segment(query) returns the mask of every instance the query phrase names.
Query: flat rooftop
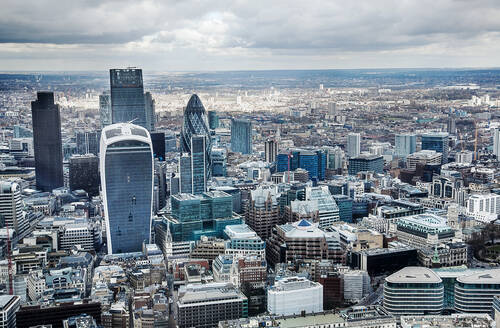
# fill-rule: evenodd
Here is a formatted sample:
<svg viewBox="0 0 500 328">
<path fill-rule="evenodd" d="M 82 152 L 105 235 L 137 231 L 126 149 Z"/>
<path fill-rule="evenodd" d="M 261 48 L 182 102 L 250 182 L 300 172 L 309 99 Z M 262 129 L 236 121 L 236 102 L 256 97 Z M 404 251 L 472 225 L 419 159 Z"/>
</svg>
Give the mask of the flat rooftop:
<svg viewBox="0 0 500 328">
<path fill-rule="evenodd" d="M 406 267 L 391 275 L 386 278 L 386 282 L 395 283 L 441 283 L 442 281 L 441 279 L 435 272 L 428 268 L 422 267 Z"/>
</svg>

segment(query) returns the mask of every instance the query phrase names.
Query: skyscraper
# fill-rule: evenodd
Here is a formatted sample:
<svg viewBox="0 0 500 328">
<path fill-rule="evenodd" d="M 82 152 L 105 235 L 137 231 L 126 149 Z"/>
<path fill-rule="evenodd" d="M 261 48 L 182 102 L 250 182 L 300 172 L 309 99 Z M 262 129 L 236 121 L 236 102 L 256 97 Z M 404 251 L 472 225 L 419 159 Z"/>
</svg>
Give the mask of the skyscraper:
<svg viewBox="0 0 500 328">
<path fill-rule="evenodd" d="M 136 125 L 124 123 L 110 125 L 104 128 L 101 135 L 100 156 L 100 169 L 107 237 L 108 254 L 141 251 L 143 242 L 149 242 L 151 231 L 153 192 L 153 160 L 152 145 L 150 135 L 146 129 Z"/>
<path fill-rule="evenodd" d="M 150 131 L 154 131 L 155 129 L 156 118 L 155 107 L 155 101 L 152 97 L 151 93 L 147 91 L 144 95 L 145 106 L 146 116 L 146 124 L 147 124 L 146 128 Z"/>
<path fill-rule="evenodd" d="M 414 134 L 399 134 L 395 135 L 395 152 L 396 156 L 401 157 L 405 157 L 415 152 L 416 152 L 416 135 Z"/>
<path fill-rule="evenodd" d="M 145 103 L 145 99 L 143 87 L 142 69 L 128 68 L 126 69 L 111 69 L 110 72 L 111 98 L 111 103 L 112 123 L 124 123 L 131 122 L 134 124 L 139 125 L 147 129 L 148 129 L 152 126 L 148 126 Z"/>
<path fill-rule="evenodd" d="M 500 160 L 500 128 L 495 128 L 493 134 L 493 154 L 496 155 L 497 159 Z"/>
<path fill-rule="evenodd" d="M 435 133 L 430 133 L 422 134 L 422 145 L 421 150 L 433 150 L 443 154 L 442 159 L 442 164 L 448 163 L 448 151 L 449 143 L 448 138 L 449 134 L 445 132 L 437 132 Z"/>
<path fill-rule="evenodd" d="M 278 144 L 275 140 L 271 139 L 265 142 L 265 161 L 269 163 L 271 163 L 275 162 L 277 158 L 278 148 Z"/>
<path fill-rule="evenodd" d="M 349 133 L 347 137 L 347 153 L 348 157 L 356 157 L 360 155 L 360 143 L 361 137 L 359 133 Z"/>
<path fill-rule="evenodd" d="M 191 153 L 191 139 L 193 135 L 205 136 L 205 169 L 206 179 L 210 178 L 211 174 L 211 155 L 212 143 L 209 131 L 207 118 L 205 109 L 201 101 L 197 95 L 193 93 L 184 111 L 184 117 L 180 140 L 181 148 L 181 152 L 187 153 Z"/>
<path fill-rule="evenodd" d="M 206 159 L 205 146 L 205 142 L 206 138 L 203 136 L 193 135 L 191 139 L 191 143 L 190 147 L 191 151 L 189 154 L 182 154 L 179 161 L 180 183 L 181 192 L 184 193 L 200 194 L 206 191 L 207 182 L 206 177 L 207 176 L 205 171 L 206 167 L 205 163 Z"/>
<path fill-rule="evenodd" d="M 46 192 L 64 185 L 63 174 L 62 142 L 61 137 L 61 127 L 59 107 L 54 101 L 54 96 L 53 92 L 37 92 L 37 100 L 31 103 L 32 110 L 32 114 L 35 162 L 36 187 Z"/>
<path fill-rule="evenodd" d="M 69 186 L 71 190 L 83 189 L 91 196 L 97 196 L 99 193 L 99 160 L 97 156 L 93 154 L 88 154 L 84 155 L 75 155 L 69 158 Z"/>
<path fill-rule="evenodd" d="M 219 119 L 216 111 L 208 111 L 208 116 L 209 128 L 213 130 L 219 127 Z"/>
<path fill-rule="evenodd" d="M 10 230 L 16 233 L 17 237 L 21 238 L 29 228 L 29 222 L 27 221 L 27 217 L 23 212 L 23 203 L 22 203 L 20 187 L 17 183 L 5 181 L 0 181 L 0 226 L 5 227 L 6 223 Z"/>
<path fill-rule="evenodd" d="M 111 105 L 111 99 L 110 95 L 108 91 L 105 91 L 103 94 L 99 95 L 99 106 L 100 118 L 101 128 L 103 128 L 108 125 L 112 124 Z"/>
<path fill-rule="evenodd" d="M 87 154 L 92 154 L 97 155 L 99 148 L 99 133 L 94 131 L 78 131 L 76 134 L 76 138 L 77 150 L 78 154 L 84 155 Z"/>
<path fill-rule="evenodd" d="M 239 152 L 243 154 L 252 154 L 252 126 L 251 122 L 247 120 L 235 119 L 233 118 L 231 121 L 231 150 L 234 152 Z"/>
</svg>

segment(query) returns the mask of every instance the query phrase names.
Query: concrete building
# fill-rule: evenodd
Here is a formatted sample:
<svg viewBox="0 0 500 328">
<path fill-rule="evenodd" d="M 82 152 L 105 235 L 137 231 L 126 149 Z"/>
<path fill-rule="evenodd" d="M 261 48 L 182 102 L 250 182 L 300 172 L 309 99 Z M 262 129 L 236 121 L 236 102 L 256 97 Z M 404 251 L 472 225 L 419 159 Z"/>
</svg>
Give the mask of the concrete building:
<svg viewBox="0 0 500 328">
<path fill-rule="evenodd" d="M 234 319 L 243 318 L 248 316 L 248 300 L 242 293 L 231 284 L 219 283 L 211 283 L 213 284 L 195 285 L 189 285 L 179 290 L 178 295 L 178 299 L 175 305 L 177 314 L 177 324 L 179 328 L 197 327 L 202 328 L 217 327 L 219 321 Z"/>
<path fill-rule="evenodd" d="M 349 133 L 347 137 L 347 153 L 348 157 L 353 158 L 359 156 L 361 151 L 360 149 L 361 135 L 358 133 Z"/>
<path fill-rule="evenodd" d="M 416 151 L 416 135 L 414 134 L 396 134 L 395 137 L 395 155 L 402 158 L 405 158 Z"/>
<path fill-rule="evenodd" d="M 500 195 L 489 193 L 491 194 L 475 194 L 471 195 L 467 201 L 467 215 L 472 216 L 476 220 L 481 222 L 488 223 L 496 220 L 500 215 Z"/>
<path fill-rule="evenodd" d="M 256 232 L 264 241 L 270 237 L 272 228 L 279 223 L 279 214 L 278 193 L 274 187 L 260 187 L 255 190 L 250 190 L 250 197 L 247 209 L 246 208 L 245 220 L 246 224 Z"/>
<path fill-rule="evenodd" d="M 24 206 L 21 197 L 21 192 L 20 185 L 14 182 L 0 181 L 0 216 L 8 227 L 10 231 L 16 239 L 20 238 L 28 232 L 29 228 L 28 216 L 23 211 Z"/>
<path fill-rule="evenodd" d="M 277 281 L 273 287 L 269 288 L 267 293 L 268 297 L 267 311 L 273 315 L 290 315 L 294 314 L 299 315 L 302 313 L 315 313 L 323 311 L 323 287 L 321 284 L 310 281 L 303 277 L 288 277 Z"/>
<path fill-rule="evenodd" d="M 443 309 L 444 293 L 444 289 L 441 278 L 433 271 L 427 268 L 419 267 L 407 267 L 387 277 L 384 284 L 384 295 L 383 306 L 389 312 L 395 315 L 417 315 L 440 314 Z"/>
<path fill-rule="evenodd" d="M 357 155 L 359 156 L 349 158 L 349 162 L 348 171 L 349 175 L 355 175 L 360 172 L 370 171 L 376 173 L 383 173 L 384 164 L 384 160 L 382 156 L 374 155 Z"/>
<path fill-rule="evenodd" d="M 370 293 L 371 289 L 371 281 L 367 271 L 359 270 L 350 270 L 343 273 L 344 287 L 344 301 L 351 302 L 355 303 L 360 301 L 364 297 Z"/>
<path fill-rule="evenodd" d="M 492 328 L 496 326 L 492 318 L 486 314 L 477 314 L 473 315 L 467 314 L 453 314 L 449 315 L 437 315 L 415 316 L 403 316 L 400 318 L 401 322 L 401 328 L 431 327 L 436 328 L 461 327 L 488 328 Z"/>
<path fill-rule="evenodd" d="M 455 238 L 461 238 L 461 234 L 459 230 L 454 230 L 446 224 L 446 218 L 430 213 L 425 213 L 416 215 L 399 218 L 396 223 L 389 225 L 391 226 L 390 230 L 393 231 L 400 241 L 413 246 L 418 247 L 433 246 L 442 243 L 450 242 Z"/>
<path fill-rule="evenodd" d="M 441 164 L 442 160 L 442 153 L 439 153 L 434 150 L 420 150 L 422 151 L 412 153 L 406 157 L 406 167 L 410 170 L 415 170 L 418 162 L 425 165 L 436 165 Z"/>
<path fill-rule="evenodd" d="M 20 307 L 20 297 L 13 295 L 0 295 L 0 327 L 5 328 L 17 328 L 16 321 L 16 313 Z"/>
</svg>

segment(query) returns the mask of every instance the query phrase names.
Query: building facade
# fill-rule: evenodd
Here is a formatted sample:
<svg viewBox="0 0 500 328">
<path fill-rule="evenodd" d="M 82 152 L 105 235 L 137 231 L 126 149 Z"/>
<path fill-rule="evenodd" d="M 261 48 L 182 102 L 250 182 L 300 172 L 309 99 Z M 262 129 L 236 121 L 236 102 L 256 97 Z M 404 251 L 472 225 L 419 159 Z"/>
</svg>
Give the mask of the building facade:
<svg viewBox="0 0 500 328">
<path fill-rule="evenodd" d="M 233 118 L 231 121 L 231 150 L 234 152 L 239 152 L 243 154 L 252 154 L 252 126 L 251 122 L 247 120 L 237 119 Z"/>
</svg>

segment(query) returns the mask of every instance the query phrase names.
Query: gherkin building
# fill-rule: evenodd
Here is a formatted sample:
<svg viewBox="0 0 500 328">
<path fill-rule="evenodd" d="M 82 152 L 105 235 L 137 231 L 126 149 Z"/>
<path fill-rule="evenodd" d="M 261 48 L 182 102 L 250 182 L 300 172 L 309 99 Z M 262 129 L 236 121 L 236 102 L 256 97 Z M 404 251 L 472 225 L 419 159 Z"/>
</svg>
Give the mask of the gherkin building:
<svg viewBox="0 0 500 328">
<path fill-rule="evenodd" d="M 184 111 L 184 116 L 181 134 L 181 151 L 187 153 L 191 153 L 191 140 L 192 136 L 197 135 L 205 136 L 205 164 L 206 168 L 205 171 L 207 180 L 211 175 L 211 165 L 212 163 L 211 158 L 212 142 L 209 130 L 206 111 L 199 97 L 195 94 L 193 94 L 190 99 Z"/>
</svg>

